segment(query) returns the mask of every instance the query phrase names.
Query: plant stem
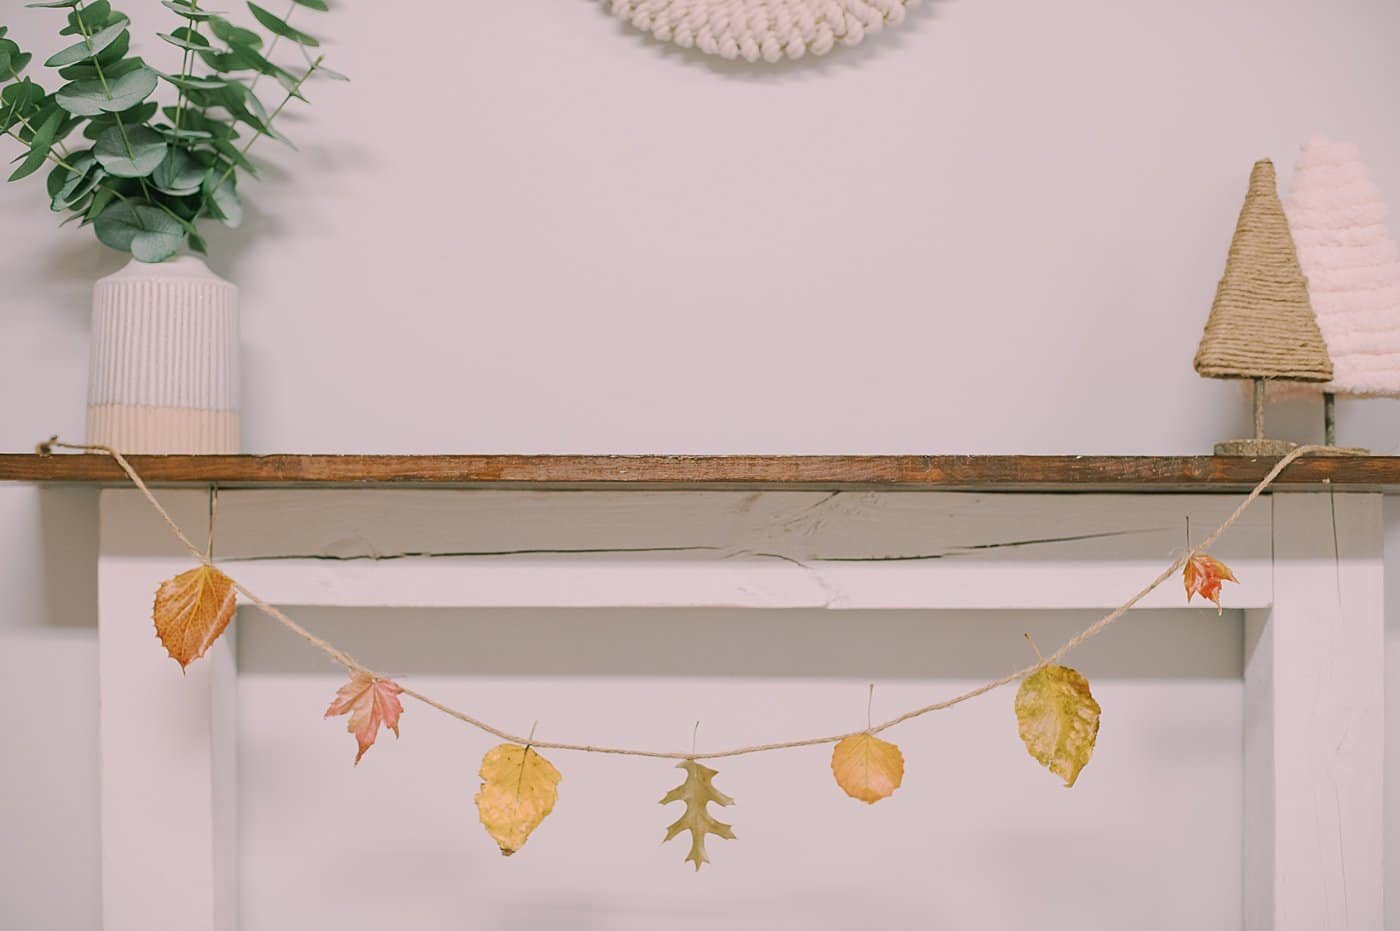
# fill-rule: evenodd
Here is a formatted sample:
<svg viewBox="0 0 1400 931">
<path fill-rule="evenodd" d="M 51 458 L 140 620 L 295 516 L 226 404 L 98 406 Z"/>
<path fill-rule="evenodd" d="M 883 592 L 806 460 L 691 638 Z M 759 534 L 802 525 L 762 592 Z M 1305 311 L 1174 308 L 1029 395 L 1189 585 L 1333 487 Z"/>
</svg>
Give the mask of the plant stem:
<svg viewBox="0 0 1400 931">
<path fill-rule="evenodd" d="M 305 73 L 297 80 L 281 102 L 268 117 L 262 128 L 258 128 L 253 136 L 243 147 L 241 154 L 246 155 L 258 139 L 268 134 L 263 129 L 270 129 L 274 121 L 296 95 L 300 88 L 320 66 L 325 56 L 319 56 L 309 67 Z M 202 215 L 207 207 L 211 195 L 222 187 L 236 169 L 236 165 L 230 162 L 226 170 L 204 196 L 199 210 L 196 214 L 196 218 Z"/>
<path fill-rule="evenodd" d="M 184 83 L 191 75 L 190 69 L 193 52 L 187 48 L 183 55 L 180 75 L 182 84 L 176 88 L 178 92 L 175 116 L 173 122 L 176 133 L 180 131 L 181 121 L 187 100 Z M 189 20 L 187 44 L 193 44 L 193 37 L 199 35 L 199 20 Z M 190 5 L 196 12 L 199 8 L 199 0 L 190 0 Z"/>
<path fill-rule="evenodd" d="M 91 38 L 86 24 L 82 16 L 83 0 L 79 0 L 75 5 L 75 18 L 84 42 L 91 54 L 92 50 Z M 113 113 L 114 118 L 129 159 L 134 163 L 135 155 L 125 126 L 119 113 Z M 113 98 L 110 88 L 96 54 L 92 54 L 91 60 L 105 94 L 110 102 Z M 151 196 L 146 180 L 142 177 L 138 179 L 143 195 L 149 203 L 153 203 L 171 213 L 164 205 L 157 204 Z M 140 224 L 139 213 L 136 218 Z"/>
</svg>

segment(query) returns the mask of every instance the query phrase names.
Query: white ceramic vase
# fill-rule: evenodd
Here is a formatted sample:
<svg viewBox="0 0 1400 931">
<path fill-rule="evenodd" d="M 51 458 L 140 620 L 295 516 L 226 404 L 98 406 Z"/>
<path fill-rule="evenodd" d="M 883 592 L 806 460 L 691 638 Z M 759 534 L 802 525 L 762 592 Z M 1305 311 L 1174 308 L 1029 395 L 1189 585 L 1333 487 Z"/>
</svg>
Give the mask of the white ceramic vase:
<svg viewBox="0 0 1400 931">
<path fill-rule="evenodd" d="M 87 415 L 87 442 L 134 454 L 234 454 L 240 451 L 238 288 L 211 272 L 200 258 L 182 255 L 157 265 L 131 261 L 125 268 L 98 281 L 94 286 L 91 355 Z"/>
</svg>

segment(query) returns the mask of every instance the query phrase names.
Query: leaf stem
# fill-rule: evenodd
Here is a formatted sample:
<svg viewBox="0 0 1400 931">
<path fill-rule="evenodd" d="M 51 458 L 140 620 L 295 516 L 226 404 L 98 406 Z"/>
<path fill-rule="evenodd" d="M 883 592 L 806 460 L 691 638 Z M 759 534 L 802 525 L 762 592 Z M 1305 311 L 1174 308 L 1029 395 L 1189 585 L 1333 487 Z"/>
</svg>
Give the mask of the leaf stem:
<svg viewBox="0 0 1400 931">
<path fill-rule="evenodd" d="M 187 102 L 187 97 L 184 84 L 191 76 L 191 66 L 193 55 L 192 49 L 186 48 L 183 55 L 180 74 L 181 83 L 177 88 L 177 102 L 173 124 L 177 135 L 180 129 L 182 118 Z M 199 20 L 191 19 L 187 28 L 187 32 L 190 37 L 199 36 Z M 193 10 L 199 11 L 199 0 L 190 0 L 190 5 Z M 194 44 L 192 38 L 186 38 L 186 44 Z"/>
<path fill-rule="evenodd" d="M 1046 661 L 1034 639 L 1030 633 L 1026 632 L 1024 636 L 1034 651 L 1040 663 L 1044 664 Z"/>
</svg>

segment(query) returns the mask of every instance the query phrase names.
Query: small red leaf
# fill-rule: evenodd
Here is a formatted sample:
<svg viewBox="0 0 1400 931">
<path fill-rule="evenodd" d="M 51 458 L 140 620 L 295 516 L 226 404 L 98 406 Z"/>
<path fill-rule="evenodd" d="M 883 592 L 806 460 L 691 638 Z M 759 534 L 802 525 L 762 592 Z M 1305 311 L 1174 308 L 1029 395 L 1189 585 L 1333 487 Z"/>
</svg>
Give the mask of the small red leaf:
<svg viewBox="0 0 1400 931">
<path fill-rule="evenodd" d="M 1195 593 L 1217 605 L 1218 614 L 1223 613 L 1220 601 L 1221 583 L 1226 580 L 1238 583 L 1237 579 L 1225 564 L 1205 554 L 1199 554 L 1187 560 L 1184 570 L 1184 583 L 1188 602 Z"/>
<path fill-rule="evenodd" d="M 403 708 L 397 696 L 404 690 L 390 679 L 372 677 L 360 672 L 352 672 L 350 681 L 341 687 L 325 714 L 327 718 L 349 713 L 347 730 L 355 736 L 358 744 L 357 764 L 369 748 L 374 744 L 381 725 L 389 728 L 398 737 L 398 721 Z"/>
</svg>

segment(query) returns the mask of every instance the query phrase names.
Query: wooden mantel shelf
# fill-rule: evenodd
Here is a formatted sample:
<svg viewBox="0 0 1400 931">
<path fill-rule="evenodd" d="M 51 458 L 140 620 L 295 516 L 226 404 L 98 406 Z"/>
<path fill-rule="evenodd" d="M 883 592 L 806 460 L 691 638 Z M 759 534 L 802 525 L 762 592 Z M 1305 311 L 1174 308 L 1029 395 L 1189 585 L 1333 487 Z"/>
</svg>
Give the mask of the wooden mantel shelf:
<svg viewBox="0 0 1400 931">
<path fill-rule="evenodd" d="M 412 487 L 699 490 L 703 489 L 973 491 L 1232 492 L 1250 488 L 1268 472 L 1273 460 L 1236 457 L 1060 456 L 603 456 L 493 455 L 283 455 L 132 456 L 129 461 L 147 481 L 162 486 L 217 484 L 222 487 Z M 1329 483 L 1339 490 L 1400 491 L 1400 456 L 1302 458 L 1290 466 L 1275 483 L 1279 489 L 1316 489 Z M 121 484 L 126 480 L 117 465 L 106 456 L 69 454 L 0 454 L 0 482 Z"/>
</svg>

